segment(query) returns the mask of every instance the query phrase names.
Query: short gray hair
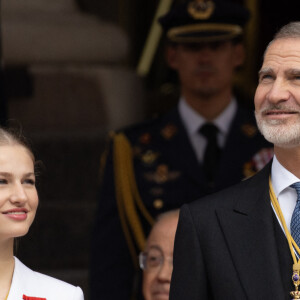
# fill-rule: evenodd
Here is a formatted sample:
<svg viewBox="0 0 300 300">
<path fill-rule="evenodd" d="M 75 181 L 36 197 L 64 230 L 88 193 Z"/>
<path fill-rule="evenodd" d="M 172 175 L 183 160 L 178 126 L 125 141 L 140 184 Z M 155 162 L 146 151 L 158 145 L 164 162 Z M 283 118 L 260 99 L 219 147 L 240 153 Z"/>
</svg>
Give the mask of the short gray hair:
<svg viewBox="0 0 300 300">
<path fill-rule="evenodd" d="M 262 57 L 265 57 L 265 55 L 268 49 L 273 42 L 279 39 L 295 38 L 299 38 L 300 40 L 300 22 L 290 22 L 279 29 L 277 33 L 274 36 L 274 37 L 269 43 L 266 48 L 264 52 L 264 56 Z"/>
<path fill-rule="evenodd" d="M 281 27 L 281 28 L 275 35 L 273 39 L 273 41 L 278 39 L 287 38 L 300 38 L 300 22 L 291 22 Z"/>
</svg>

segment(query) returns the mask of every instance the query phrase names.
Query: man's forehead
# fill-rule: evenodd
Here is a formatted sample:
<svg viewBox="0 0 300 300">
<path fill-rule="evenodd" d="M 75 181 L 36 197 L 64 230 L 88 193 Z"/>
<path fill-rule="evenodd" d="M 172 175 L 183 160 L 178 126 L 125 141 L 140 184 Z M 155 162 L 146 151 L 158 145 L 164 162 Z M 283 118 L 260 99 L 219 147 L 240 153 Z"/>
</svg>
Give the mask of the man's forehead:
<svg viewBox="0 0 300 300">
<path fill-rule="evenodd" d="M 268 47 L 265 54 L 265 59 L 269 56 L 275 55 L 284 56 L 300 55 L 300 37 L 298 38 L 284 38 L 278 39 L 272 42 Z"/>
<path fill-rule="evenodd" d="M 264 58 L 263 64 L 261 69 L 272 68 L 289 68 L 298 67 L 300 64 L 300 38 L 294 38 L 292 39 L 279 39 L 274 41 L 268 48 L 265 53 Z"/>
</svg>

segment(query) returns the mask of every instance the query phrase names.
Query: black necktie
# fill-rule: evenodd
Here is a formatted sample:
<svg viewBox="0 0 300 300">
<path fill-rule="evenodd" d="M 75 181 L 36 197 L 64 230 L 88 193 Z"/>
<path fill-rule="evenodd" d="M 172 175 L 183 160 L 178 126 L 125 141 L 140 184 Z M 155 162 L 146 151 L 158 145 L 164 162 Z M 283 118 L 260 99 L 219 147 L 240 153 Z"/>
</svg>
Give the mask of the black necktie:
<svg viewBox="0 0 300 300">
<path fill-rule="evenodd" d="M 204 171 L 207 177 L 208 180 L 212 185 L 214 182 L 216 171 L 218 167 L 220 156 L 220 149 L 218 145 L 217 139 L 218 129 L 214 124 L 210 123 L 206 123 L 200 128 L 200 132 L 207 140 L 207 145 L 204 153 L 203 162 Z"/>
</svg>

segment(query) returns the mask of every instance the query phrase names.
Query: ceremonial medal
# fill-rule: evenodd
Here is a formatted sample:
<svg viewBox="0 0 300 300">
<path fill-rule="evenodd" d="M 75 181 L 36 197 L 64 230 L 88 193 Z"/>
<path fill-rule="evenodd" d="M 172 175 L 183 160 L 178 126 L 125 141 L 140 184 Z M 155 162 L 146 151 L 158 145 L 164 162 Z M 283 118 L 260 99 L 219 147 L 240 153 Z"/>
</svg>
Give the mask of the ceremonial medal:
<svg viewBox="0 0 300 300">
<path fill-rule="evenodd" d="M 253 138 L 257 133 L 257 128 L 252 124 L 246 123 L 241 126 L 241 130 L 243 134 L 249 138 Z"/>
<path fill-rule="evenodd" d="M 167 124 L 161 131 L 161 135 L 167 140 L 169 140 L 173 138 L 177 132 L 177 130 L 178 130 L 176 126 L 170 123 L 171 124 Z"/>
<path fill-rule="evenodd" d="M 292 257 L 294 262 L 293 267 L 293 271 L 292 280 L 295 287 L 295 291 L 290 292 L 290 294 L 293 298 L 291 299 L 294 300 L 300 299 L 300 290 L 299 292 L 298 287 L 300 284 L 300 259 L 298 262 L 295 254 L 295 250 L 298 254 L 300 254 L 300 250 L 298 246 L 292 237 L 288 229 L 278 201 L 275 195 L 272 185 L 271 178 L 269 178 L 269 186 L 270 198 L 277 216 L 279 219 L 284 229 L 289 246 Z"/>
<path fill-rule="evenodd" d="M 143 133 L 139 138 L 140 143 L 146 145 L 150 143 L 151 142 L 151 138 L 152 138 L 150 133 L 146 132 L 147 133 Z"/>
<path fill-rule="evenodd" d="M 246 162 L 243 166 L 243 175 L 247 178 L 252 176 L 257 172 L 259 171 L 270 161 L 274 154 L 273 148 L 263 148 L 252 157 L 250 161 Z"/>
<path fill-rule="evenodd" d="M 298 287 L 300 283 L 300 278 L 299 274 L 300 268 L 300 264 L 298 263 L 297 263 L 293 265 L 293 272 L 292 279 L 293 283 L 295 286 L 295 291 L 290 292 L 290 294 L 293 298 L 293 300 L 300 299 L 300 291 L 298 291 Z"/>
<path fill-rule="evenodd" d="M 167 182 L 176 180 L 180 175 L 180 172 L 178 171 L 170 171 L 168 166 L 165 164 L 159 164 L 154 172 L 146 172 L 144 175 L 145 179 L 151 182 L 155 182 L 157 184 L 163 184 Z"/>
<path fill-rule="evenodd" d="M 146 152 L 141 155 L 141 160 L 142 160 L 144 164 L 149 165 L 153 164 L 159 156 L 160 154 L 157 152 L 155 152 L 151 150 L 147 150 Z"/>
</svg>

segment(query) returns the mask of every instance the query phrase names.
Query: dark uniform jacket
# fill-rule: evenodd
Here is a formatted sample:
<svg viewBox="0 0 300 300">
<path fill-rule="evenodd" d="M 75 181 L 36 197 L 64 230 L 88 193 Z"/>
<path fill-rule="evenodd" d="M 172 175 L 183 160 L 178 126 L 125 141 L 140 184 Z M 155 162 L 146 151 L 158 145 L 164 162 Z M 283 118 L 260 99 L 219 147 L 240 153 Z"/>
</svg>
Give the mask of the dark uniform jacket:
<svg viewBox="0 0 300 300">
<path fill-rule="evenodd" d="M 230 188 L 183 206 L 181 210 L 175 241 L 174 256 L 174 266 L 171 283 L 170 300 L 194 300 L 235 299 L 251 300 L 270 299 L 275 300 L 292 299 L 289 295 L 290 291 L 294 290 L 292 282 L 292 259 L 289 249 L 288 243 L 272 209 L 269 193 L 269 186 L 270 164 L 252 177 Z"/>
<path fill-rule="evenodd" d="M 253 112 L 246 111 L 239 107 L 232 123 L 230 131 L 223 150 L 214 186 L 210 185 L 205 178 L 201 164 L 199 164 L 179 115 L 177 107 L 165 116 L 153 120 L 124 130 L 113 138 L 108 152 L 98 201 L 99 206 L 97 211 L 95 229 L 93 233 L 91 264 L 91 294 L 92 300 L 101 299 L 111 300 L 130 299 L 135 284 L 134 280 L 137 268 L 137 256 L 143 247 L 147 235 L 153 223 L 153 219 L 160 213 L 177 208 L 184 204 L 215 191 L 222 189 L 238 182 L 242 179 L 254 174 L 257 170 L 253 158 L 258 152 L 266 147 L 272 147 L 264 139 L 256 128 Z"/>
</svg>

